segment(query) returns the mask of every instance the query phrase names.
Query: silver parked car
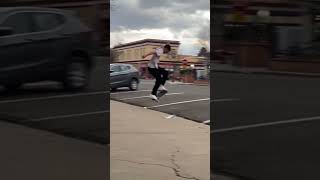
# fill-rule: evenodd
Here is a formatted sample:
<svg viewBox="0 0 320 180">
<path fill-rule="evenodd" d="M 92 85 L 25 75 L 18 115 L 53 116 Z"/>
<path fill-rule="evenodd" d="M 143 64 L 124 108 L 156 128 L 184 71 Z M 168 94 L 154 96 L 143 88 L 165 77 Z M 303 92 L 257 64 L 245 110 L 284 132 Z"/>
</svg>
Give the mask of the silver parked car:
<svg viewBox="0 0 320 180">
<path fill-rule="evenodd" d="M 126 87 L 133 91 L 137 90 L 139 85 L 140 80 L 139 79 L 139 73 L 138 71 L 133 65 L 129 64 L 124 64 L 116 63 L 114 64 L 110 64 L 110 84 L 111 90 L 116 90 L 117 88 Z"/>
</svg>

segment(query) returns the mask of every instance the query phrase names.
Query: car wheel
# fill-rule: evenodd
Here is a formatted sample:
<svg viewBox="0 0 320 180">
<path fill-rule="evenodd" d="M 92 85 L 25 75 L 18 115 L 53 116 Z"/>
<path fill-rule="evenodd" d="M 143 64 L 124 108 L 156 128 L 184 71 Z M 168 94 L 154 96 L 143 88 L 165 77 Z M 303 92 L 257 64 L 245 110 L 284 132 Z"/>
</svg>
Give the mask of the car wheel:
<svg viewBox="0 0 320 180">
<path fill-rule="evenodd" d="M 129 88 L 131 91 L 134 91 L 138 89 L 138 84 L 139 86 L 138 80 L 134 79 L 133 79 L 130 81 Z"/>
<path fill-rule="evenodd" d="M 64 85 L 65 89 L 70 90 L 79 90 L 84 88 L 87 86 L 89 78 L 89 72 L 88 67 L 85 63 L 81 62 L 82 58 L 77 57 L 76 59 L 74 56 L 73 61 L 73 62 L 68 65 L 67 68 L 65 77 L 64 81 Z"/>
<path fill-rule="evenodd" d="M 6 84 L 4 85 L 6 89 L 7 90 L 11 91 L 12 89 L 12 91 L 15 90 L 16 90 L 22 86 L 22 83 L 9 83 L 11 84 Z"/>
</svg>

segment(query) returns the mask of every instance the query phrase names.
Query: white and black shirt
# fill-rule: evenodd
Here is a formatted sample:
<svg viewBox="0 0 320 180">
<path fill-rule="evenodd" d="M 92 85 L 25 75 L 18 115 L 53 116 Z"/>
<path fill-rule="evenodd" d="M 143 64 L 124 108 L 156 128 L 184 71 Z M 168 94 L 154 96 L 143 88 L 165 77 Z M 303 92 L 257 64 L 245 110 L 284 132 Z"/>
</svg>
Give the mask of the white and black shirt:
<svg viewBox="0 0 320 180">
<path fill-rule="evenodd" d="M 161 48 L 157 48 L 156 51 L 157 52 L 153 54 L 151 58 L 149 64 L 148 62 L 148 67 L 151 68 L 159 68 L 159 65 L 160 57 L 163 53 L 163 49 Z"/>
</svg>

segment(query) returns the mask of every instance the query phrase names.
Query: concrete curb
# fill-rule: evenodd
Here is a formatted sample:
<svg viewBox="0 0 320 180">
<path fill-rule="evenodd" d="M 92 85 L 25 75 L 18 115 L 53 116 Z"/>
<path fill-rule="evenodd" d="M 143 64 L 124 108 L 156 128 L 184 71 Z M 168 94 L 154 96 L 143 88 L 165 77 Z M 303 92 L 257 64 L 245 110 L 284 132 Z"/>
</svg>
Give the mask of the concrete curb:
<svg viewBox="0 0 320 180">
<path fill-rule="evenodd" d="M 293 76 L 311 77 L 320 77 L 320 73 L 306 73 L 292 72 L 274 71 L 260 71 L 242 70 L 217 70 L 213 69 L 213 72 L 217 72 L 234 73 L 251 74 L 258 74 L 275 75 Z"/>
</svg>

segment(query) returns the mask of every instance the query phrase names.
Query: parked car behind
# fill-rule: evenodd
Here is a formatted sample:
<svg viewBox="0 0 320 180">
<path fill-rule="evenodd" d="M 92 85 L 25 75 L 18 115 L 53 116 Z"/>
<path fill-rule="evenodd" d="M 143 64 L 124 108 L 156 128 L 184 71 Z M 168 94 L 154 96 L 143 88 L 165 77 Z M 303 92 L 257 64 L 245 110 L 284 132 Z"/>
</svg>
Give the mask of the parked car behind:
<svg viewBox="0 0 320 180">
<path fill-rule="evenodd" d="M 137 90 L 140 82 L 139 73 L 137 69 L 132 65 L 128 64 L 120 64 L 114 63 L 116 64 L 110 64 L 110 86 L 112 90 L 117 90 L 115 89 L 123 87 L 127 87 L 131 90 Z"/>
<path fill-rule="evenodd" d="M 13 7 L 11 8 L 0 8 L 0 84 L 10 89 L 14 89 L 19 87 L 25 83 L 47 80 L 61 81 L 67 90 L 75 90 L 82 89 L 88 85 L 89 74 L 92 64 L 93 44 L 94 45 L 92 30 L 87 27 L 73 12 L 57 9 L 29 7 Z"/>
</svg>

